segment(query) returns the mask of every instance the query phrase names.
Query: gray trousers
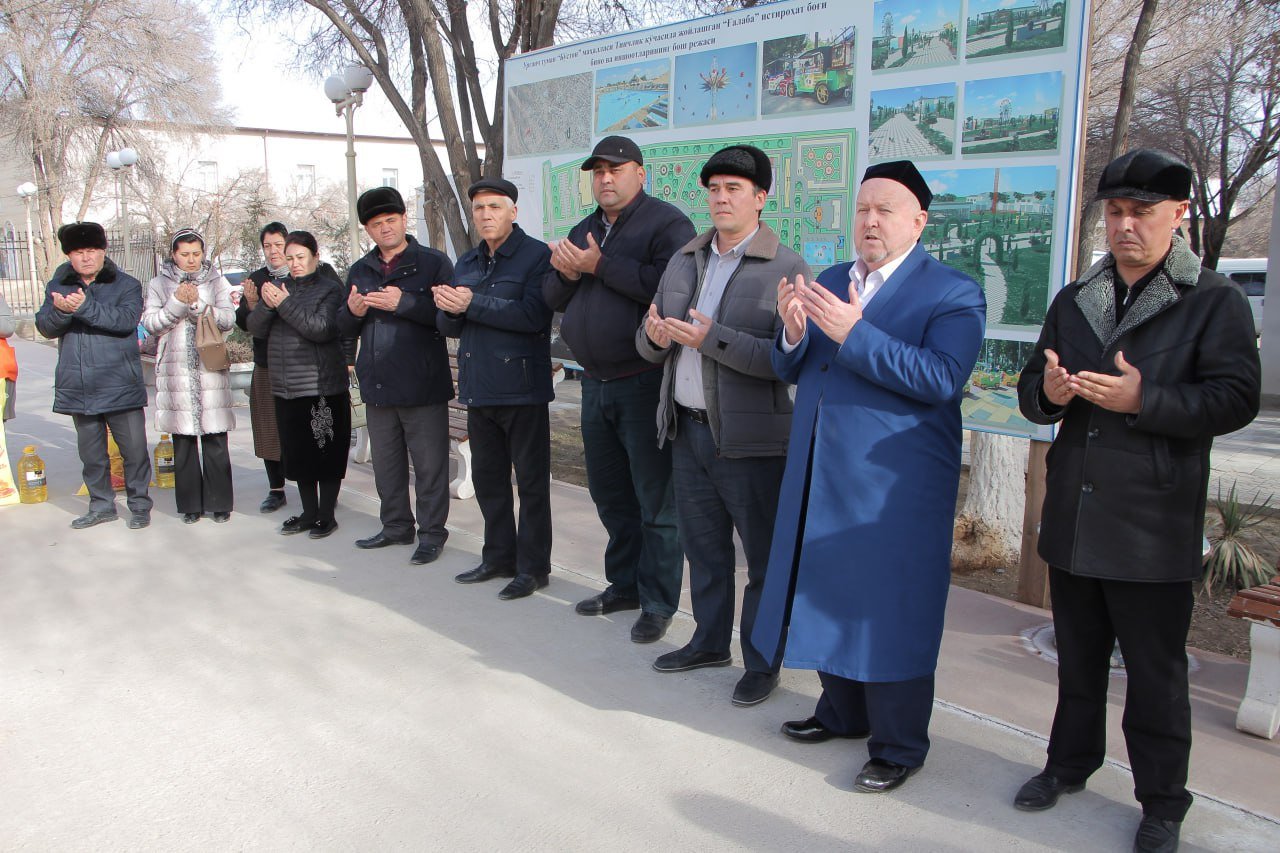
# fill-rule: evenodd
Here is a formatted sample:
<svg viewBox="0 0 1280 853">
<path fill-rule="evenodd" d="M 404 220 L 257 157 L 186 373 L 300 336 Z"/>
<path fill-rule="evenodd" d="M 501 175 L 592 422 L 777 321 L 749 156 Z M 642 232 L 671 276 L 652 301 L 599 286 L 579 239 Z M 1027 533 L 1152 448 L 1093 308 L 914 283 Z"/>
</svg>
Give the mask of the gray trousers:
<svg viewBox="0 0 1280 853">
<path fill-rule="evenodd" d="M 423 406 L 403 407 L 366 405 L 367 423 L 376 487 L 380 500 L 380 516 L 383 534 L 400 539 L 413 533 L 415 520 L 409 501 L 409 459 L 412 458 L 416 491 L 416 516 L 419 540 L 423 543 L 443 546 L 448 536 L 446 525 L 449 508 L 449 458 L 448 403 Z"/>
<path fill-rule="evenodd" d="M 152 469 L 147 443 L 144 410 L 140 408 L 98 415 L 72 415 L 77 435 L 78 452 L 82 463 L 83 478 L 90 497 L 89 510 L 93 512 L 115 512 L 115 496 L 111 481 L 106 429 L 110 428 L 123 459 L 128 509 L 132 512 L 149 512 L 154 504 L 148 493 Z"/>
</svg>

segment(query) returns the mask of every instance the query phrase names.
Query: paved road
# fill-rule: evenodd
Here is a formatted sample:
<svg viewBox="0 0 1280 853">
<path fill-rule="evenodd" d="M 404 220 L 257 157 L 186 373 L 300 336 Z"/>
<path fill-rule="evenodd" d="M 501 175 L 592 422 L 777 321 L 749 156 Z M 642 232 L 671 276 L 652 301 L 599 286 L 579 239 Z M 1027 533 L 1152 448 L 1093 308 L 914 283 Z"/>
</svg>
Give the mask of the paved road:
<svg viewBox="0 0 1280 853">
<path fill-rule="evenodd" d="M 869 147 L 871 160 L 891 160 L 938 156 L 943 153 L 924 137 L 914 122 L 904 114 L 898 113 L 869 134 Z"/>
</svg>

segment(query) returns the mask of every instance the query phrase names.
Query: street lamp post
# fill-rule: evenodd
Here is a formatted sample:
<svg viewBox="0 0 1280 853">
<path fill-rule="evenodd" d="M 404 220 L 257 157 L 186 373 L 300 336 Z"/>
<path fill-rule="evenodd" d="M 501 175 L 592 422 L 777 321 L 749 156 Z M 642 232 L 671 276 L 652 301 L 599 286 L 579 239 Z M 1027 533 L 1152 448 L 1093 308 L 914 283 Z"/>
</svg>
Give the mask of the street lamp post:
<svg viewBox="0 0 1280 853">
<path fill-rule="evenodd" d="M 363 95 L 373 84 L 373 73 L 364 65 L 351 65 L 340 75 L 336 74 L 327 78 L 324 83 L 324 93 L 335 104 L 335 114 L 345 116 L 347 149 L 347 182 L 349 214 L 350 264 L 360 256 L 359 229 L 356 201 L 356 176 L 353 115 L 355 109 L 363 104 Z"/>
<path fill-rule="evenodd" d="M 40 286 L 37 274 L 34 247 L 35 237 L 32 226 L 32 206 L 38 193 L 38 187 L 33 182 L 25 182 L 16 188 L 17 193 L 25 201 L 28 256 L 30 276 L 32 286 L 31 297 L 34 301 L 39 294 Z"/>
<path fill-rule="evenodd" d="M 109 152 L 106 156 L 107 165 L 117 174 L 117 187 L 120 206 L 120 217 L 122 221 L 124 233 L 124 251 L 123 262 L 125 270 L 130 272 L 132 268 L 131 251 L 131 228 L 128 214 L 125 177 L 126 170 L 134 165 L 138 160 L 138 153 L 131 148 L 126 147 L 118 151 Z"/>
</svg>

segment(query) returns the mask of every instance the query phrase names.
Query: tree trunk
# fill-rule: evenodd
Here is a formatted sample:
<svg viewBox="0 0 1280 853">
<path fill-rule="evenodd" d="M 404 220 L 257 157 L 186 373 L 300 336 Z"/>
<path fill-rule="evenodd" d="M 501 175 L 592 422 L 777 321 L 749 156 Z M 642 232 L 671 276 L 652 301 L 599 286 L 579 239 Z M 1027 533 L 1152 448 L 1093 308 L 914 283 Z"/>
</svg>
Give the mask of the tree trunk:
<svg viewBox="0 0 1280 853">
<path fill-rule="evenodd" d="M 964 572 L 998 568 L 1012 568 L 1018 564 L 1022 533 L 1027 445 L 1026 439 L 973 431 L 970 440 L 969 487 L 963 508 L 955 521 L 952 561 L 953 570 Z"/>
</svg>

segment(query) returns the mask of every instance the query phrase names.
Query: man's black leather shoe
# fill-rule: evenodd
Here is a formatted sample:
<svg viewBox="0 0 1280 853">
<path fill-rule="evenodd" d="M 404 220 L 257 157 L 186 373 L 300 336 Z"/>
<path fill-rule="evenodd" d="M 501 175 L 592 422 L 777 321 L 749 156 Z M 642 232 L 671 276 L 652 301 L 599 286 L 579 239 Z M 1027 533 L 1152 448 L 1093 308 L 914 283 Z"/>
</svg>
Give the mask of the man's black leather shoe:
<svg viewBox="0 0 1280 853">
<path fill-rule="evenodd" d="M 856 778 L 854 785 L 856 791 L 868 793 L 883 793 L 899 787 L 912 775 L 919 771 L 919 767 L 908 767 L 878 758 L 872 758 L 864 766 Z"/>
<path fill-rule="evenodd" d="M 1150 815 L 1144 815 L 1140 823 L 1134 839 L 1133 849 L 1135 853 L 1174 853 L 1178 848 L 1181 822 L 1163 819 Z"/>
<path fill-rule="evenodd" d="M 416 540 L 412 533 L 401 538 L 387 536 L 382 531 L 370 537 L 356 540 L 355 544 L 358 549 L 376 549 L 394 545 L 406 545 L 411 544 Z"/>
<path fill-rule="evenodd" d="M 337 530 L 339 526 L 335 519 L 316 521 L 308 532 L 309 537 L 313 539 L 321 539 L 327 537 Z"/>
<path fill-rule="evenodd" d="M 635 643 L 653 643 L 664 636 L 669 626 L 671 618 L 643 611 L 640 616 L 634 624 L 631 630 L 631 640 Z"/>
<path fill-rule="evenodd" d="M 812 716 L 804 720 L 784 722 L 781 728 L 781 732 L 790 739 L 807 743 L 818 743 L 837 738 L 856 739 L 866 738 L 871 733 L 865 732 L 846 734 L 840 734 L 831 730 L 818 720 L 817 716 Z"/>
<path fill-rule="evenodd" d="M 516 572 L 512 569 L 504 569 L 484 563 L 475 568 L 459 574 L 455 576 L 455 581 L 464 584 L 470 584 L 484 582 L 494 578 L 516 578 Z"/>
<path fill-rule="evenodd" d="M 283 490 L 271 490 L 260 505 L 259 509 L 260 513 L 270 513 L 279 509 L 287 503 L 287 499 Z"/>
<path fill-rule="evenodd" d="M 308 519 L 300 515 L 287 518 L 281 527 L 279 531 L 281 535 L 292 535 L 301 533 L 309 530 L 313 528 L 315 524 L 314 518 Z"/>
<path fill-rule="evenodd" d="M 74 529 L 85 529 L 100 524 L 114 521 L 118 519 L 117 513 L 108 511 L 91 511 L 77 518 L 72 521 L 70 526 Z"/>
<path fill-rule="evenodd" d="M 439 558 L 442 550 L 442 546 L 437 544 L 427 543 L 422 543 L 414 551 L 410 559 L 411 564 L 418 565 L 423 565 L 433 562 Z"/>
<path fill-rule="evenodd" d="M 215 523 L 227 523 L 230 519 L 231 512 L 212 512 L 212 518 Z"/>
<path fill-rule="evenodd" d="M 762 702 L 770 696 L 779 681 L 779 675 L 770 672 L 746 671 L 735 687 L 731 700 L 733 705 L 741 707 L 753 706 Z"/>
<path fill-rule="evenodd" d="M 1084 788 L 1084 783 L 1067 784 L 1047 772 L 1043 772 L 1029 779 L 1020 789 L 1015 797 L 1014 804 L 1016 808 L 1026 811 L 1039 811 L 1049 809 L 1056 804 L 1061 794 L 1078 792 Z"/>
<path fill-rule="evenodd" d="M 498 598 L 502 600 L 512 600 L 529 596 L 538 589 L 546 587 L 549 583 L 549 578 L 544 575 L 536 575 L 525 573 L 516 575 L 498 594 Z"/>
<path fill-rule="evenodd" d="M 184 513 L 182 516 L 183 523 L 188 524 L 192 524 L 196 523 L 201 519 L 202 515 L 201 513 Z"/>
<path fill-rule="evenodd" d="M 150 511 L 134 511 L 131 515 L 127 523 L 128 529 L 140 529 L 148 527 L 150 523 Z"/>
<path fill-rule="evenodd" d="M 621 596 L 613 592 L 610 587 L 597 596 L 578 602 L 574 609 L 577 613 L 583 615 L 604 615 L 619 611 L 640 609 L 640 603 L 637 597 Z"/>
<path fill-rule="evenodd" d="M 653 670 L 660 672 L 680 672 L 709 667 L 721 667 L 730 665 L 732 661 L 731 655 L 727 653 L 708 652 L 695 650 L 689 644 L 679 649 L 659 656 L 652 665 Z"/>
</svg>

